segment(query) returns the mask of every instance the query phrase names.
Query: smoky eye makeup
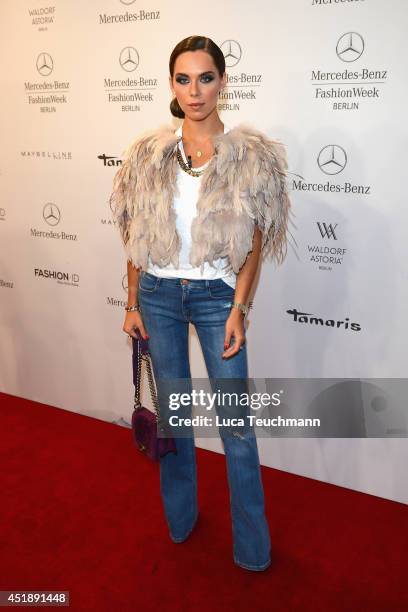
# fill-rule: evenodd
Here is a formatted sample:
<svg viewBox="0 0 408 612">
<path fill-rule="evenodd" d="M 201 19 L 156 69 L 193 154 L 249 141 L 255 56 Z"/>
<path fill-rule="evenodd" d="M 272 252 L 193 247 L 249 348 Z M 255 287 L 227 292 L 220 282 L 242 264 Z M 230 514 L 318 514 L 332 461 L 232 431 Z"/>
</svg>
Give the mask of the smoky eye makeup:
<svg viewBox="0 0 408 612">
<path fill-rule="evenodd" d="M 214 73 L 210 71 L 211 72 L 207 72 L 200 75 L 200 80 L 204 82 L 211 82 L 215 77 Z M 178 73 L 175 78 L 176 82 L 183 84 L 189 80 L 189 79 L 188 75 L 182 73 Z"/>
</svg>

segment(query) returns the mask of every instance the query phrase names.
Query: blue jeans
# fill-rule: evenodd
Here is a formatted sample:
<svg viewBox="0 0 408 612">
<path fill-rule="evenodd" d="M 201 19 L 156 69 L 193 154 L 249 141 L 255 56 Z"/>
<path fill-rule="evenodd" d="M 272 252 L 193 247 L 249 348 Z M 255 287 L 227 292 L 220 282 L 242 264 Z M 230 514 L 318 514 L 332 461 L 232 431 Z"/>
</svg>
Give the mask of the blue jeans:
<svg viewBox="0 0 408 612">
<path fill-rule="evenodd" d="M 209 378 L 239 378 L 247 380 L 247 357 L 246 344 L 232 357 L 223 359 L 225 325 L 235 293 L 234 289 L 221 279 L 206 280 L 167 279 L 140 271 L 138 294 L 141 313 L 149 338 L 149 347 L 153 369 L 156 380 L 170 378 L 191 380 L 188 343 L 189 322 L 195 326 L 203 353 Z M 256 438 L 253 428 L 246 428 L 242 435 L 223 435 L 219 429 L 226 458 L 232 522 L 233 548 L 233 559 L 236 564 L 247 569 L 262 570 L 271 564 L 271 547 L 269 530 L 264 507 L 264 496 Z M 194 434 L 189 437 L 175 437 L 177 453 L 169 453 L 160 459 L 160 489 L 166 518 L 171 539 L 175 542 L 183 542 L 194 528 L 198 515 L 196 466 Z M 161 412 L 166 408 L 160 403 Z"/>
</svg>

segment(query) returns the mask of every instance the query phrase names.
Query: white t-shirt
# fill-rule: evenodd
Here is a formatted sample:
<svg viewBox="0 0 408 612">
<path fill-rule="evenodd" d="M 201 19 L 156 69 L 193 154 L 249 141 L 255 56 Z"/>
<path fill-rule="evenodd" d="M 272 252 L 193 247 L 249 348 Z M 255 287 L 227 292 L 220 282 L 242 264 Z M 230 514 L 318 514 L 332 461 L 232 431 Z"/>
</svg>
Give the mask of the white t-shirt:
<svg viewBox="0 0 408 612">
<path fill-rule="evenodd" d="M 202 275 L 199 267 L 193 267 L 189 262 L 189 256 L 191 245 L 191 225 L 193 218 L 197 215 L 196 206 L 201 181 L 201 177 L 194 177 L 187 173 L 178 166 L 177 171 L 177 184 L 179 195 L 174 197 L 174 207 L 176 214 L 176 227 L 181 239 L 181 248 L 179 258 L 179 267 L 177 268 L 171 263 L 163 267 L 154 264 L 149 255 L 147 271 L 157 276 L 168 278 L 180 277 L 190 279 L 215 279 L 222 278 L 226 283 L 235 288 L 236 282 L 236 274 L 232 271 L 226 273 L 224 269 L 228 259 L 225 257 L 214 260 L 212 265 L 205 261 Z M 187 163 L 182 141 L 180 141 L 180 147 L 183 159 Z M 200 171 L 208 165 L 209 161 L 202 166 L 193 168 Z M 182 129 L 180 126 L 176 132 L 177 137 L 182 135 Z M 224 134 L 231 129 L 224 125 Z"/>
</svg>

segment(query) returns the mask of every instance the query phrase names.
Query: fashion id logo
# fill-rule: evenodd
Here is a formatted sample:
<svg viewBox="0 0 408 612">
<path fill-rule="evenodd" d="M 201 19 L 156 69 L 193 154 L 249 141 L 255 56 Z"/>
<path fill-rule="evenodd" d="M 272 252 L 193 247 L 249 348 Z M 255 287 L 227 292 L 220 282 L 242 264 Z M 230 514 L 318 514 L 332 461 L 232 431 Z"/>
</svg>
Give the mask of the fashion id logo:
<svg viewBox="0 0 408 612">
<path fill-rule="evenodd" d="M 79 285 L 79 274 L 70 272 L 56 270 L 52 270 L 41 268 L 34 268 L 34 277 L 38 278 L 56 281 L 59 284 L 78 287 Z"/>
</svg>

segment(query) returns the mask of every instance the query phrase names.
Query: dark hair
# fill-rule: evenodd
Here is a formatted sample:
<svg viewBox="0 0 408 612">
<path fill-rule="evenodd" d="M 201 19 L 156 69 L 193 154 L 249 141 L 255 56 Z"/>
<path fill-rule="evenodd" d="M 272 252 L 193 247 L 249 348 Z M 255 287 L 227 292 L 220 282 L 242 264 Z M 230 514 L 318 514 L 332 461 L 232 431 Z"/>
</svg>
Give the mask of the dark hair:
<svg viewBox="0 0 408 612">
<path fill-rule="evenodd" d="M 222 77 L 225 71 L 225 59 L 223 53 L 216 43 L 208 37 L 200 36 L 191 36 L 180 41 L 172 51 L 169 62 L 169 69 L 171 77 L 173 78 L 175 61 L 180 54 L 187 51 L 203 50 L 210 54 L 219 73 L 220 77 Z M 178 102 L 176 97 L 170 102 L 170 110 L 173 115 L 179 118 L 184 118 L 185 115 Z"/>
</svg>

